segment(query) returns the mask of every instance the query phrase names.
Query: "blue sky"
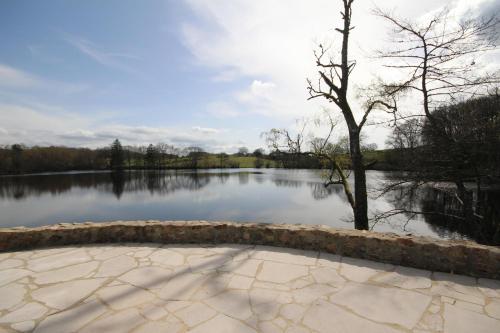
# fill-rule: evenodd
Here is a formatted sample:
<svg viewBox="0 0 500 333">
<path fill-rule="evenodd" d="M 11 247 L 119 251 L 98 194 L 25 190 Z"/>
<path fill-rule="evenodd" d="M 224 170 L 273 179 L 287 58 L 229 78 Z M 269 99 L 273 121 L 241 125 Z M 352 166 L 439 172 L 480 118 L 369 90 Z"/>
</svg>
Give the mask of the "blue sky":
<svg viewBox="0 0 500 333">
<path fill-rule="evenodd" d="M 117 136 L 125 144 L 141 144 L 165 142 L 180 146 L 199 145 L 210 151 L 234 151 L 241 146 L 256 148 L 264 145 L 259 133 L 272 127 L 294 128 L 296 119 L 310 116 L 325 106 L 323 102 L 307 102 L 306 77 L 314 75 L 312 51 L 315 44 L 332 37 L 332 23 L 337 19 L 338 1 L 316 0 L 313 6 L 308 1 L 208 0 L 92 0 L 78 1 L 48 0 L 44 1 L 4 0 L 0 5 L 0 145 L 22 142 L 30 145 L 105 146 Z M 359 5 L 355 10 L 359 33 L 353 45 L 353 54 L 364 61 L 356 79 L 362 83 L 376 68 L 366 55 L 379 44 L 386 31 L 384 26 L 371 15 L 368 7 Z M 481 7 L 498 4 L 498 0 L 456 1 L 421 1 L 418 6 L 402 0 L 377 1 L 406 15 L 423 15 L 444 5 Z M 369 139 L 382 146 L 388 129 L 372 127 L 368 132 Z"/>
</svg>

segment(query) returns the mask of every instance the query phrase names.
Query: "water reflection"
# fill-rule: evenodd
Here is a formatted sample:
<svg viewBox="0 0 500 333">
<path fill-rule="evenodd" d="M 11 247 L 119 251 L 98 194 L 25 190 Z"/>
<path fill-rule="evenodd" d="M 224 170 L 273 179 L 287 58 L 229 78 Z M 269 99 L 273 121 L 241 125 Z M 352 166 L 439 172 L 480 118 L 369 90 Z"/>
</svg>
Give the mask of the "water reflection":
<svg viewBox="0 0 500 333">
<path fill-rule="evenodd" d="M 315 200 L 323 200 L 335 194 L 343 201 L 346 203 L 348 203 L 347 199 L 344 194 L 344 191 L 342 185 L 332 185 L 326 186 L 322 183 L 317 183 L 309 182 L 308 185 L 311 188 L 312 196 Z"/>
<path fill-rule="evenodd" d="M 276 186 L 280 187 L 284 187 L 299 188 L 304 186 L 308 186 L 311 190 L 312 197 L 316 200 L 322 200 L 327 198 L 333 195 L 338 195 L 341 200 L 348 202 L 344 195 L 343 189 L 342 185 L 333 185 L 325 186 L 323 181 L 305 181 L 290 179 L 284 179 L 280 176 L 276 176 L 271 180 Z"/>
<path fill-rule="evenodd" d="M 0 199 L 9 199 L 22 200 L 32 196 L 38 196 L 48 193 L 55 195 L 61 195 L 75 188 L 92 189 L 102 192 L 113 193 L 116 198 L 120 199 L 124 192 L 135 192 L 147 190 L 150 194 L 167 195 L 179 190 L 197 191 L 208 185 L 211 181 L 220 184 L 225 184 L 230 177 L 237 178 L 239 185 L 246 185 L 250 182 L 250 178 L 260 185 L 266 181 L 261 172 L 231 172 L 161 171 L 133 171 L 129 172 L 110 172 L 66 174 L 68 173 L 24 176 L 0 177 Z M 283 175 L 274 175 L 270 180 L 275 186 L 282 187 L 298 188 L 305 185 L 311 188 L 311 196 L 317 200 L 322 200 L 334 194 L 342 194 L 342 186 L 333 185 L 326 187 L 320 180 L 314 181 L 306 181 L 290 179 L 282 179 Z"/>
<path fill-rule="evenodd" d="M 32 226 L 66 222 L 148 219 L 169 220 L 232 220 L 246 222 L 257 222 L 322 224 L 342 228 L 352 228 L 352 211 L 346 199 L 341 185 L 324 186 L 320 172 L 312 170 L 248 169 L 189 171 L 135 171 L 119 173 L 99 172 L 52 174 L 12 177 L 0 177 L 0 227 L 21 225 Z M 425 235 L 443 238 L 460 238 L 464 236 L 486 243 L 490 234 L 500 239 L 499 223 L 478 228 L 469 225 L 465 226 L 438 216 L 419 216 L 410 223 L 406 223 L 409 215 L 396 217 L 388 222 L 377 224 L 373 230 Z M 372 212 L 389 210 L 399 206 L 410 211 L 423 209 L 449 211 L 453 209 L 453 201 L 439 193 L 427 190 L 409 193 L 401 188 L 400 192 L 394 191 L 381 198 L 368 198 Z M 369 188 L 376 188 L 378 183 L 387 179 L 389 174 L 369 171 L 367 179 Z M 485 207 L 492 206 L 486 202 L 498 202 L 499 194 L 486 196 L 480 194 Z M 484 210 L 498 221 L 498 207 Z"/>
<path fill-rule="evenodd" d="M 491 189 L 483 190 L 478 193 L 474 191 L 474 198 L 477 220 L 475 221 L 466 221 L 463 215 L 462 206 L 454 192 L 454 188 L 442 187 L 424 186 L 416 188 L 409 187 L 401 187 L 386 194 L 384 198 L 395 207 L 405 211 L 404 215 L 408 222 L 418 216 L 413 212 L 426 212 L 419 217 L 427 223 L 432 231 L 441 238 L 454 238 L 458 235 L 471 239 L 483 244 L 500 245 L 500 208 L 497 203 L 500 202 L 500 191 Z"/>
</svg>

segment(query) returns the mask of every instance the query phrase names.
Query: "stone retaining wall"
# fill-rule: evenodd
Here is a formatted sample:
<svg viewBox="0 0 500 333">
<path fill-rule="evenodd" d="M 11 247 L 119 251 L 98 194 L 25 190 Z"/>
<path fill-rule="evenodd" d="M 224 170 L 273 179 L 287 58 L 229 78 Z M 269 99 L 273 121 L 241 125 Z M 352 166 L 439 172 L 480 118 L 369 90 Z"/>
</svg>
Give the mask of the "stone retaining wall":
<svg viewBox="0 0 500 333">
<path fill-rule="evenodd" d="M 429 238 L 363 231 L 339 229 L 322 226 L 293 225 L 195 221 L 172 222 L 148 221 L 123 221 L 102 223 L 61 224 L 35 228 L 27 228 L 21 227 L 0 229 L 0 251 L 8 251 L 76 244 L 132 242 L 175 243 L 238 243 L 276 246 L 321 251 L 353 257 L 436 271 L 440 271 L 487 278 L 500 279 L 500 248 L 481 245 L 465 241 L 446 241 Z"/>
</svg>

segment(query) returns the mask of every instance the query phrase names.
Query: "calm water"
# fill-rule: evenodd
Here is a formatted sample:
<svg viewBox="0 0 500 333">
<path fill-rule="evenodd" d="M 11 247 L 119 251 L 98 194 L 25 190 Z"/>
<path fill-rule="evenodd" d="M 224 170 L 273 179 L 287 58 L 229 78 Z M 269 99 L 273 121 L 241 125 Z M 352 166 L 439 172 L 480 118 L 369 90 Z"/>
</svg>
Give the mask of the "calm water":
<svg viewBox="0 0 500 333">
<path fill-rule="evenodd" d="M 167 171 L 133 171 L 120 174 L 104 172 L 50 174 L 10 177 L 0 177 L 0 227 L 21 226 L 37 226 L 65 222 L 128 220 L 225 220 L 249 222 L 320 224 L 343 228 L 353 228 L 352 213 L 340 185 L 324 188 L 320 170 L 247 169 L 229 170 Z M 407 218 L 399 215 L 388 222 L 375 224 L 374 230 L 435 236 L 441 238 L 460 238 L 460 234 L 447 230 L 444 226 L 433 225 L 421 219 L 406 224 Z M 393 208 L 394 196 L 369 199 L 370 210 L 387 210 Z M 370 170 L 367 175 L 369 188 L 376 188 L 389 174 Z"/>
</svg>

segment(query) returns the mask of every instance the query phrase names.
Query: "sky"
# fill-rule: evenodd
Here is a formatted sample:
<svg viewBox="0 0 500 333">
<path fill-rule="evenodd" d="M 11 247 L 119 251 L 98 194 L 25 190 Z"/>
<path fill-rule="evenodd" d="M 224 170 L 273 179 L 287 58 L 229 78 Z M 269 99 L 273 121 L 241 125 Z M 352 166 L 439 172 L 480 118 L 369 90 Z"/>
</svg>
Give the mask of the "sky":
<svg viewBox="0 0 500 333">
<path fill-rule="evenodd" d="M 48 0 L 42 1 L 2 0 L 0 7 L 0 145 L 19 143 L 30 145 L 58 145 L 95 148 L 109 145 L 116 137 L 125 145 L 141 145 L 162 142 L 180 147 L 197 146 L 213 152 L 233 152 L 243 145 L 252 149 L 265 146 L 261 133 L 274 127 L 295 129 L 297 119 L 310 118 L 326 107 L 336 112 L 326 101 L 308 101 L 306 78 L 315 78 L 313 50 L 319 44 L 338 46 L 340 35 L 333 30 L 340 24 L 340 0 L 85 0 Z M 458 13 L 489 14 L 500 8 L 500 0 L 419 0 L 356 0 L 353 9 L 353 32 L 351 40 L 351 55 L 358 63 L 352 81 L 352 87 L 367 85 L 382 69 L 373 57 L 373 52 L 387 42 L 388 25 L 372 14 L 372 9 L 379 6 L 404 17 L 421 18 L 447 5 Z M 383 147 L 389 128 L 372 126 L 365 129 L 367 140 Z M 500 63 L 498 56 L 490 61 Z"/>
</svg>

